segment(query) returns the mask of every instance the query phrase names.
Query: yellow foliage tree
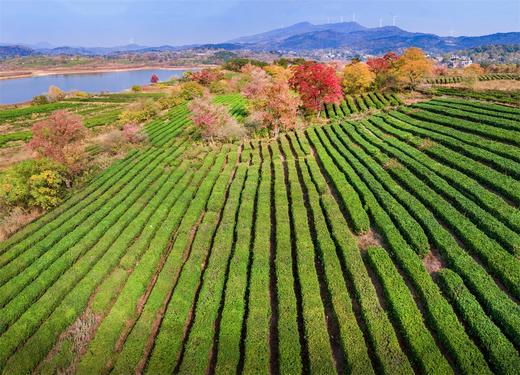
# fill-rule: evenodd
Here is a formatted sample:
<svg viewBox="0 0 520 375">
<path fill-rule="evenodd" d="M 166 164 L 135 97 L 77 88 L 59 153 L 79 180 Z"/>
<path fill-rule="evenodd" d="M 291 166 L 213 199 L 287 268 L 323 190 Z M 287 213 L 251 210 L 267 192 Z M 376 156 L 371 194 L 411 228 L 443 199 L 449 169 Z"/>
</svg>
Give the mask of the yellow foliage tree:
<svg viewBox="0 0 520 375">
<path fill-rule="evenodd" d="M 472 64 L 466 67 L 465 67 L 463 72 L 465 84 L 470 87 L 474 85 L 478 80 L 479 76 L 485 73 L 485 70 L 478 64 Z"/>
<path fill-rule="evenodd" d="M 377 76 L 372 72 L 367 64 L 360 62 L 356 62 L 345 66 L 343 73 L 343 81 L 342 81 L 345 93 L 352 94 L 361 92 L 367 90 L 371 86 Z"/>
<path fill-rule="evenodd" d="M 420 48 L 413 47 L 408 49 L 400 56 L 395 65 L 396 74 L 399 80 L 407 84 L 413 88 L 426 76 L 430 75 L 433 70 L 433 63 L 424 53 Z"/>
<path fill-rule="evenodd" d="M 462 73 L 466 76 L 477 76 L 477 77 L 485 73 L 485 70 L 479 65 L 481 64 L 473 63 L 475 64 L 471 64 L 465 68 L 464 69 L 464 73 Z"/>
<path fill-rule="evenodd" d="M 65 95 L 62 90 L 59 87 L 52 85 L 48 87 L 48 98 L 52 101 L 62 100 L 65 96 Z"/>
<path fill-rule="evenodd" d="M 292 70 L 279 65 L 268 65 L 263 68 L 270 76 L 271 76 L 276 80 L 287 82 L 291 78 L 292 74 Z"/>
</svg>

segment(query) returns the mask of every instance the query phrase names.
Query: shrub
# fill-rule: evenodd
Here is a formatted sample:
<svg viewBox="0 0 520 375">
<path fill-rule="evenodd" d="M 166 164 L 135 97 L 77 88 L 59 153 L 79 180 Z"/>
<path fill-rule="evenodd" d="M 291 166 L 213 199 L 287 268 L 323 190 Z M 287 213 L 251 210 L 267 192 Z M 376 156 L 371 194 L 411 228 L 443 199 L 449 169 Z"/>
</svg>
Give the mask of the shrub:
<svg viewBox="0 0 520 375">
<path fill-rule="evenodd" d="M 37 105 L 42 105 L 50 103 L 46 95 L 39 95 L 34 97 L 33 98 L 31 104 L 36 106 Z"/>
<path fill-rule="evenodd" d="M 9 168 L 0 175 L 0 200 L 3 205 L 10 207 L 20 206 L 25 208 L 36 207 L 47 209 L 55 206 L 61 202 L 65 191 L 67 171 L 64 165 L 55 162 L 46 158 L 30 160 L 23 161 Z"/>
<path fill-rule="evenodd" d="M 181 103 L 186 101 L 191 100 L 197 97 L 201 97 L 208 91 L 202 85 L 196 82 L 188 81 L 190 82 L 185 82 L 178 85 L 173 88 L 170 95 L 174 98 L 179 98 Z"/>
<path fill-rule="evenodd" d="M 221 104 L 215 104 L 213 101 L 211 96 L 207 95 L 200 98 L 194 99 L 187 105 L 191 112 L 191 120 L 201 129 L 203 138 L 213 141 L 214 140 L 226 140 L 242 138 L 245 134 L 244 128 L 230 115 L 226 106 Z"/>
<path fill-rule="evenodd" d="M 141 86 L 137 85 L 133 85 L 131 88 L 132 91 L 135 92 L 140 92 L 142 90 Z"/>
<path fill-rule="evenodd" d="M 145 134 L 143 134 L 142 130 L 137 123 L 133 122 L 124 125 L 122 133 L 126 140 L 131 143 L 139 143 L 145 140 L 146 138 Z"/>
<path fill-rule="evenodd" d="M 48 95 L 47 95 L 50 101 L 57 101 L 62 100 L 65 96 L 64 92 L 58 87 L 57 86 L 51 85 L 48 89 Z"/>
<path fill-rule="evenodd" d="M 117 154 L 125 142 L 125 137 L 122 131 L 118 129 L 114 129 L 109 132 L 103 134 L 99 141 L 101 152 L 105 152 L 111 154 Z"/>
<path fill-rule="evenodd" d="M 164 96 L 166 97 L 162 97 L 156 101 L 156 105 L 159 110 L 165 110 L 170 108 L 181 103 L 176 103 L 174 99 L 170 96 Z"/>
<path fill-rule="evenodd" d="M 150 119 L 156 115 L 159 110 L 159 106 L 155 104 L 155 102 L 151 100 L 145 101 L 140 101 L 130 104 L 125 111 L 124 111 L 119 115 L 119 119 L 120 123 L 127 123 L 132 122 L 141 123 L 146 121 Z"/>
<path fill-rule="evenodd" d="M 155 102 L 156 109 L 163 110 L 182 104 L 196 97 L 199 97 L 205 94 L 208 90 L 200 84 L 191 81 L 187 81 L 174 85 L 171 90 L 169 95 L 161 98 Z M 135 121 L 129 118 L 129 122 Z"/>
<path fill-rule="evenodd" d="M 31 205 L 40 207 L 44 209 L 48 209 L 55 206 L 61 202 L 61 196 L 64 189 L 64 180 L 57 171 L 45 170 L 38 174 L 31 176 L 29 180 L 30 191 L 32 200 Z"/>
<path fill-rule="evenodd" d="M 74 91 L 68 95 L 68 97 L 81 98 L 86 98 L 90 97 L 90 94 L 88 92 L 82 91 Z"/>
<path fill-rule="evenodd" d="M 228 82 L 225 80 L 219 80 L 213 82 L 209 85 L 209 89 L 211 93 L 216 94 L 225 94 L 230 92 Z"/>
</svg>

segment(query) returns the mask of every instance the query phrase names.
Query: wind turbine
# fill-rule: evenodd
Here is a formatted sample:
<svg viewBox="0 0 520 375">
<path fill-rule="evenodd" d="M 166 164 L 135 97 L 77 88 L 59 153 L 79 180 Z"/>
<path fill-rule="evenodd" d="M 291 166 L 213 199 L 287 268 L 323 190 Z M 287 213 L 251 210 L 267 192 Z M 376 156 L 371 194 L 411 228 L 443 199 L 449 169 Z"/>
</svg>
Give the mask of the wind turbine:
<svg viewBox="0 0 520 375">
<path fill-rule="evenodd" d="M 356 22 L 356 15 L 357 14 L 353 13 L 352 21 L 355 22 Z"/>
<path fill-rule="evenodd" d="M 383 24 L 382 21 L 383 23 L 381 16 L 379 19 L 379 27 L 381 28 Z"/>
<path fill-rule="evenodd" d="M 396 15 L 392 15 L 392 22 L 393 26 L 396 26 L 396 21 L 397 17 Z"/>
</svg>

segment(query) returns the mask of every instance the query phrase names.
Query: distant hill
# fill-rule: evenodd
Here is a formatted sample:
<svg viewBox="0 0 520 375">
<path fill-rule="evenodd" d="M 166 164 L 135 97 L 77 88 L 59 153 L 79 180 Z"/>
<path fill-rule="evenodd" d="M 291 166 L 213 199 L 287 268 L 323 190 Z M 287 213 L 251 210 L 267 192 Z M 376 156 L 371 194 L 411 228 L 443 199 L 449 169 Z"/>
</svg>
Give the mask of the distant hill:
<svg viewBox="0 0 520 375">
<path fill-rule="evenodd" d="M 333 31 L 347 33 L 355 31 L 365 30 L 365 27 L 355 22 L 349 22 L 320 25 L 314 25 L 308 22 L 301 22 L 285 28 L 282 28 L 250 36 L 243 37 L 231 40 L 229 43 L 242 44 L 267 44 L 275 42 L 280 42 L 290 37 L 314 32 L 325 31 Z"/>
<path fill-rule="evenodd" d="M 37 45 L 45 47 L 38 47 L 35 45 L 0 45 L 0 58 L 35 55 L 47 55 L 51 56 L 58 55 L 73 55 L 96 56 L 109 55 L 124 52 L 130 52 L 141 51 L 146 52 L 150 47 L 134 44 L 111 47 L 89 47 L 67 46 L 53 47 L 46 43 L 42 42 Z M 173 49 L 177 47 L 165 46 L 166 48 Z"/>
<path fill-rule="evenodd" d="M 149 48 L 145 46 L 134 44 L 129 44 L 127 45 L 111 47 L 78 47 L 64 46 L 53 48 L 49 48 L 39 49 L 36 51 L 49 55 L 58 55 L 62 54 L 73 55 L 108 55 L 114 53 L 122 52 L 139 51 Z"/>
<path fill-rule="evenodd" d="M 286 51 L 306 51 L 320 49 L 349 49 L 357 53 L 379 54 L 390 50 L 399 51 L 413 46 L 421 48 L 430 53 L 440 53 L 490 45 L 509 45 L 520 44 L 520 32 L 498 33 L 481 36 L 442 37 L 434 34 L 410 32 L 394 26 L 367 28 L 355 22 L 349 22 L 315 25 L 308 22 L 301 22 L 290 26 L 253 35 L 237 38 L 223 43 L 203 44 L 180 46 L 165 45 L 156 47 L 151 47 L 133 44 L 111 47 L 78 47 L 64 46 L 52 48 L 31 48 L 21 45 L 14 45 L 4 46 L 0 52 L 0 58 L 15 56 L 25 56 L 34 54 L 57 55 L 85 55 L 90 56 L 111 55 L 129 52 L 143 53 L 151 52 L 177 51 L 197 48 L 204 49 L 244 50 L 267 51 L 279 50 Z M 44 43 L 37 43 L 41 46 L 49 46 Z"/>
<path fill-rule="evenodd" d="M 259 34 L 235 39 L 229 42 L 243 45 L 251 49 L 305 50 L 347 48 L 360 52 L 375 54 L 391 50 L 400 50 L 414 46 L 422 48 L 429 52 L 445 52 L 486 45 L 499 44 L 507 45 L 520 43 L 520 33 L 516 32 L 504 33 L 498 33 L 489 35 L 472 37 L 442 37 L 434 34 L 410 32 L 394 26 L 390 26 L 374 28 L 367 28 L 355 22 L 348 22 L 331 24 L 315 25 L 305 22 L 293 25 L 286 28 L 278 29 Z"/>
<path fill-rule="evenodd" d="M 37 52 L 33 49 L 25 46 L 19 45 L 0 45 L 0 59 L 6 58 L 9 57 L 18 57 L 29 56 L 34 54 Z"/>
</svg>

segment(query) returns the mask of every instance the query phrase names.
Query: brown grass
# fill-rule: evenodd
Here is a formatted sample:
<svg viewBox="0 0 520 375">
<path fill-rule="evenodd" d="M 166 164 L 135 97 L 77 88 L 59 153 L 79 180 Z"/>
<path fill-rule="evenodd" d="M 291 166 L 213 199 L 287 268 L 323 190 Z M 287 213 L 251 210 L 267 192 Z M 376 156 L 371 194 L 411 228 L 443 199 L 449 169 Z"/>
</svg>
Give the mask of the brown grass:
<svg viewBox="0 0 520 375">
<path fill-rule="evenodd" d="M 516 91 L 520 90 L 520 80 L 492 80 L 490 81 L 478 81 L 474 83 L 469 87 L 474 90 L 489 90 L 512 91 Z M 462 83 L 457 83 L 442 85 L 442 87 L 463 87 L 461 88 L 468 87 L 466 83 L 460 82 Z"/>
<path fill-rule="evenodd" d="M 426 138 L 419 144 L 418 149 L 421 150 L 425 150 L 434 146 L 436 143 L 429 138 Z"/>
<path fill-rule="evenodd" d="M 53 361 L 54 357 L 62 350 L 71 351 L 68 353 L 73 355 L 71 362 L 67 361 L 51 364 L 51 367 L 57 366 L 54 369 L 55 373 L 60 374 L 75 374 L 75 370 L 80 358 L 86 351 L 88 345 L 101 321 L 101 316 L 95 315 L 88 307 L 87 310 L 64 332 L 60 336 L 55 346 L 47 356 L 44 362 L 40 363 L 40 369 Z M 70 344 L 69 348 L 65 349 L 64 345 Z"/>
<path fill-rule="evenodd" d="M 395 158 L 392 158 L 383 164 L 383 167 L 385 170 L 399 168 L 402 166 Z"/>
<path fill-rule="evenodd" d="M 429 273 L 433 273 L 437 272 L 441 269 L 445 267 L 442 261 L 436 252 L 432 249 L 423 259 L 423 263 L 426 269 Z"/>
<path fill-rule="evenodd" d="M 405 105 L 409 105 L 420 102 L 431 100 L 431 97 L 422 93 L 417 91 L 413 91 L 399 96 Z"/>
<path fill-rule="evenodd" d="M 358 236 L 357 237 L 357 242 L 358 248 L 362 251 L 364 251 L 371 247 L 382 247 L 383 242 L 380 236 L 375 230 L 371 229 L 366 233 Z"/>
<path fill-rule="evenodd" d="M 0 223 L 0 241 L 5 240 L 21 228 L 41 215 L 43 211 L 36 209 L 28 210 L 24 210 L 21 208 L 17 207 L 11 211 L 1 218 Z"/>
<path fill-rule="evenodd" d="M 33 158 L 35 157 L 35 153 L 27 147 L 26 147 L 24 142 L 18 141 L 18 145 L 15 146 L 14 142 L 10 142 L 11 147 L 0 149 L 0 170 L 5 169 L 14 164 L 21 161 Z"/>
</svg>

